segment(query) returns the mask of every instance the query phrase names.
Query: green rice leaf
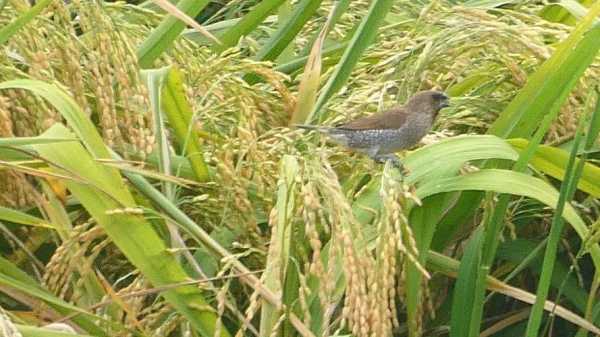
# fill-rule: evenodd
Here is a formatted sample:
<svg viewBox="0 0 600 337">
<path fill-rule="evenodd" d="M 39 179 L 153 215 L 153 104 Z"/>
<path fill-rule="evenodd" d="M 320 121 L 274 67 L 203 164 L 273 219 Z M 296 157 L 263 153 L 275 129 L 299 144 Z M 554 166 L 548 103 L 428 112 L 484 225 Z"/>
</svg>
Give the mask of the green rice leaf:
<svg viewBox="0 0 600 337">
<path fill-rule="evenodd" d="M 16 324 L 17 329 L 21 333 L 23 337 L 94 337 L 90 335 L 77 334 L 70 332 L 63 332 L 52 329 L 35 327 L 26 325 Z"/>
<path fill-rule="evenodd" d="M 26 225 L 36 227 L 51 228 L 55 228 L 48 224 L 45 220 L 28 214 L 20 211 L 0 206 L 0 221 L 6 221 L 18 224 Z"/>
<path fill-rule="evenodd" d="M 18 18 L 9 24 L 0 29 L 0 46 L 6 42 L 21 29 L 30 22 L 38 15 L 49 5 L 51 4 L 53 0 L 40 0 L 32 7 L 25 12 L 21 14 Z M 0 8 L 3 7 L 3 4 Z"/>
<path fill-rule="evenodd" d="M 186 25 L 176 17 L 169 15 L 163 19 L 163 20 L 141 44 L 137 50 L 138 62 L 141 68 L 149 68 L 153 67 L 154 61 L 171 46 L 174 41 L 184 29 Z M 208 4 L 209 0 L 180 0 L 176 7 L 189 16 L 194 17 Z"/>
<path fill-rule="evenodd" d="M 492 191 L 498 193 L 524 196 L 535 199 L 550 207 L 555 208 L 558 200 L 558 192 L 550 185 L 544 181 L 526 174 L 507 170 L 491 169 L 486 169 L 480 171 L 461 176 L 438 179 L 429 181 L 417 188 L 417 196 L 421 198 L 440 193 L 454 191 L 465 191 L 469 190 L 488 191 Z M 589 230 L 581 218 L 570 204 L 566 204 L 563 216 L 578 234 L 582 240 L 588 236 Z M 600 247 L 595 245 L 590 249 L 590 253 L 595 265 L 600 269 Z"/>
<path fill-rule="evenodd" d="M 0 146 L 18 146 L 38 144 L 51 143 L 56 143 L 73 141 L 77 141 L 77 139 L 73 138 L 74 139 L 56 138 L 56 139 L 40 137 L 13 137 L 11 138 L 0 138 Z"/>
<path fill-rule="evenodd" d="M 161 94 L 164 81 L 170 68 L 170 66 L 156 69 L 145 69 L 141 71 L 141 75 L 144 80 L 149 92 L 149 96 L 153 119 L 154 130 L 154 134 L 156 138 L 156 149 L 158 161 L 158 169 L 162 174 L 171 175 L 170 167 L 171 169 L 170 158 L 171 159 L 169 142 L 167 138 L 167 132 L 163 114 L 161 110 L 162 102 Z M 173 186 L 170 182 L 162 180 L 161 183 L 163 191 L 166 195 L 172 198 L 174 194 Z"/>
<path fill-rule="evenodd" d="M 221 44 L 215 47 L 218 52 L 221 52 L 229 48 L 236 46 L 242 36 L 248 35 L 252 31 L 265 20 L 269 14 L 277 9 L 285 0 L 264 0 L 259 3 L 247 14 L 231 28 L 219 37 Z"/>
<path fill-rule="evenodd" d="M 598 1 L 588 12 L 587 16 L 581 20 L 567 39 L 560 44 L 550 58 L 544 62 L 534 74 L 530 76 L 526 84 L 491 126 L 488 133 L 497 135 L 504 138 L 528 138 L 538 126 L 543 117 L 550 111 L 555 115 L 582 74 L 593 61 L 600 49 L 600 25 L 594 24 L 600 12 L 600 5 Z"/>
<path fill-rule="evenodd" d="M 471 320 L 469 316 L 465 314 L 465 308 L 471 308 L 475 299 L 474 294 L 472 290 L 475 286 L 475 280 L 477 280 L 478 270 L 477 266 L 480 264 L 481 256 L 480 246 L 483 239 L 483 227 L 479 227 L 473 234 L 466 247 L 458 271 L 456 285 L 453 292 L 452 310 L 450 328 L 450 337 L 460 337 L 469 335 L 470 322 Z"/>
<path fill-rule="evenodd" d="M 58 298 L 42 287 L 26 273 L 20 269 L 11 262 L 0 256 L 0 285 L 15 289 L 25 294 L 30 297 L 38 299 L 44 302 L 61 314 L 71 314 L 76 313 L 79 314 L 71 319 L 80 327 L 86 331 L 97 336 L 108 336 L 103 329 L 98 326 L 97 320 L 102 320 L 101 318 L 91 314 L 76 306 L 68 303 L 63 300 Z M 114 327 L 121 330 L 118 326 Z"/>
<path fill-rule="evenodd" d="M 322 119 L 321 111 L 332 96 L 344 86 L 349 78 L 353 69 L 368 46 L 375 40 L 377 32 L 380 26 L 393 4 L 392 0 L 373 0 L 367 14 L 355 32 L 347 47 L 340 61 L 322 91 L 311 113 L 307 119 L 307 123 L 312 123 L 313 121 Z"/>
<path fill-rule="evenodd" d="M 285 24 L 281 26 L 256 54 L 255 59 L 259 61 L 271 61 L 276 59 L 292 41 L 319 7 L 322 1 L 323 0 L 302 0 L 296 5 L 292 14 Z"/>
<path fill-rule="evenodd" d="M 420 148 L 407 155 L 403 162 L 410 173 L 405 179 L 408 184 L 417 184 L 456 174 L 461 166 L 466 162 L 489 159 L 517 160 L 518 154 L 506 141 L 494 136 L 486 135 L 465 135 L 445 139 L 437 143 Z M 377 179 L 374 179 L 355 202 L 353 208 L 355 216 L 359 222 L 365 224 L 370 223 L 374 215 L 373 210 L 378 210 L 380 206 L 378 191 L 380 187 Z"/>
<path fill-rule="evenodd" d="M 60 165 L 61 169 L 54 169 L 66 175 L 73 172 L 89 183 L 85 184 L 69 181 L 64 181 L 74 197 L 81 203 L 133 265 L 137 267 L 155 286 L 169 285 L 186 281 L 188 277 L 173 255 L 167 251 L 166 245 L 142 215 L 122 210 L 137 208 L 130 193 L 125 187 L 121 178 L 115 179 L 106 171 L 115 170 L 97 163 L 81 145 L 76 143 L 68 143 L 59 147 L 49 144 L 35 145 L 37 151 L 44 157 Z M 205 337 L 214 335 L 216 316 L 212 308 L 208 305 L 199 289 L 193 286 L 183 286 L 160 293 L 169 303 L 188 319 L 193 326 Z M 46 135 L 67 137 L 72 135 L 62 124 L 56 124 L 45 133 Z M 221 337 L 229 337 L 228 331 L 222 328 Z M 98 190 L 95 186 L 102 186 L 102 191 Z M 71 159 L 78 158 L 77 162 Z"/>
<path fill-rule="evenodd" d="M 199 182 L 208 181 L 209 177 L 209 173 L 208 168 L 204 160 L 202 147 L 200 143 L 199 138 L 194 130 L 194 121 L 192 109 L 186 98 L 183 85 L 183 80 L 181 72 L 175 68 L 171 68 L 166 78 L 166 83 L 162 90 L 162 106 L 170 125 L 173 129 L 179 146 L 180 151 L 189 161 L 196 177 Z"/>
<path fill-rule="evenodd" d="M 277 201 L 276 206 L 277 214 L 277 218 L 273 228 L 264 275 L 264 285 L 275 294 L 283 294 L 283 287 L 286 280 L 286 276 L 289 262 L 293 227 L 293 218 L 296 196 L 295 187 L 299 170 L 298 163 L 295 157 L 285 155 L 281 160 L 280 177 L 278 182 Z M 270 337 L 273 333 L 273 329 L 279 318 L 282 313 L 273 305 L 266 302 L 262 302 L 260 328 L 259 335 L 265 337 Z"/>
<path fill-rule="evenodd" d="M 530 165 L 536 169 L 554 178 L 561 180 L 563 179 L 569 154 L 562 149 L 545 145 L 539 145 L 534 155 L 530 161 Z M 584 166 L 581 179 L 578 183 L 578 188 L 587 193 L 597 198 L 600 198 L 600 167 L 588 162 Z M 512 139 L 507 141 L 518 151 L 523 151 L 527 146 L 527 140 L 521 139 Z"/>
<path fill-rule="evenodd" d="M 328 19 L 321 29 L 318 36 L 313 45 L 308 60 L 306 64 L 301 82 L 298 91 L 298 98 L 291 118 L 290 125 L 292 125 L 305 122 L 307 117 L 313 109 L 319 88 L 322 63 L 322 46 L 324 42 L 332 16 L 330 15 Z"/>
</svg>

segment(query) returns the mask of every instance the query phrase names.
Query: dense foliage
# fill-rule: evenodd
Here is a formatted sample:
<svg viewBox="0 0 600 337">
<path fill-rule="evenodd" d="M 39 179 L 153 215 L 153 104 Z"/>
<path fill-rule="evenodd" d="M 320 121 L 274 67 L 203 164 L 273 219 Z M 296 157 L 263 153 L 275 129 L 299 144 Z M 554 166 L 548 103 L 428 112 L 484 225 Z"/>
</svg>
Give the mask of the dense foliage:
<svg viewBox="0 0 600 337">
<path fill-rule="evenodd" d="M 451 336 L 583 336 L 600 334 L 598 291 L 600 284 L 600 143 L 600 0 L 562 1 L 552 4 L 504 0 L 435 1 L 349 0 L 177 1 L 178 11 L 166 1 L 37 0 L 0 0 L 0 336 L 17 336 Z M 415 91 L 441 89 L 451 97 L 451 106 L 441 112 L 432 131 L 419 147 L 400 155 L 408 172 L 400 172 L 390 164 L 381 165 L 292 126 L 297 123 L 334 125 L 405 102 Z"/>
</svg>

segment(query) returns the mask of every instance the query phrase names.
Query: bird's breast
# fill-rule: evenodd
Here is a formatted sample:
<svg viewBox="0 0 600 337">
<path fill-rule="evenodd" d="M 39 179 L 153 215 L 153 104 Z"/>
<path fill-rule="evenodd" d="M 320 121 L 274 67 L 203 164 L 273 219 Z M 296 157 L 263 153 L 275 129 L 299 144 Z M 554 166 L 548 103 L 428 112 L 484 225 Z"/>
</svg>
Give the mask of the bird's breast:
<svg viewBox="0 0 600 337">
<path fill-rule="evenodd" d="M 375 149 L 378 154 L 383 154 L 395 152 L 409 148 L 417 144 L 421 139 L 429 130 L 431 126 L 431 121 L 424 119 L 412 119 L 398 128 L 382 129 L 371 129 L 355 130 L 339 128 L 332 128 L 326 133 L 337 143 L 357 151 L 371 152 Z"/>
<path fill-rule="evenodd" d="M 402 137 L 403 133 L 401 129 L 371 129 L 367 130 L 344 130 L 330 134 L 331 137 L 339 143 L 355 150 L 362 151 L 369 151 L 374 148 L 380 149 L 380 151 L 385 148 L 394 147 L 402 147 L 404 146 Z"/>
<path fill-rule="evenodd" d="M 358 148 L 369 148 L 378 147 L 378 153 L 383 154 L 396 152 L 410 148 L 417 144 L 428 132 L 431 126 L 431 122 L 423 119 L 417 119 L 404 124 L 400 128 L 392 129 L 380 129 L 355 131 L 349 138 L 348 146 Z"/>
<path fill-rule="evenodd" d="M 417 144 L 427 134 L 431 127 L 431 120 L 424 118 L 420 119 L 413 119 L 398 129 L 395 129 L 393 134 L 391 134 L 388 142 L 382 145 L 379 152 L 382 153 L 390 153 L 411 148 Z"/>
</svg>

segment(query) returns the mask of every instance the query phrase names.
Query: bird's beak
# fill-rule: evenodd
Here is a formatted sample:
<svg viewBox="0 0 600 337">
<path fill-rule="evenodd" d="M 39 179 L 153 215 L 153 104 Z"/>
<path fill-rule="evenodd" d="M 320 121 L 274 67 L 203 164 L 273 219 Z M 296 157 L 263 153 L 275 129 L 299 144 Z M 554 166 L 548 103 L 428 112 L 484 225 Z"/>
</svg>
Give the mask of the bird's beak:
<svg viewBox="0 0 600 337">
<path fill-rule="evenodd" d="M 446 99 L 442 101 L 440 105 L 440 108 L 445 108 L 450 106 L 449 99 Z"/>
</svg>

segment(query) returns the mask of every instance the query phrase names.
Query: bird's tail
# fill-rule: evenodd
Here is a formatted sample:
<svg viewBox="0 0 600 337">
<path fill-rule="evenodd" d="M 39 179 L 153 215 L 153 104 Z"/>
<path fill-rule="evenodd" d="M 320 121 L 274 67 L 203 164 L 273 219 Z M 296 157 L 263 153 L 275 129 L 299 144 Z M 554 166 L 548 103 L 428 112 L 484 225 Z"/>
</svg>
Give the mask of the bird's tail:
<svg viewBox="0 0 600 337">
<path fill-rule="evenodd" d="M 312 125 L 300 124 L 294 124 L 293 126 L 301 129 L 310 130 L 314 130 L 323 133 L 328 133 L 328 132 L 331 128 L 329 127 Z"/>
</svg>

